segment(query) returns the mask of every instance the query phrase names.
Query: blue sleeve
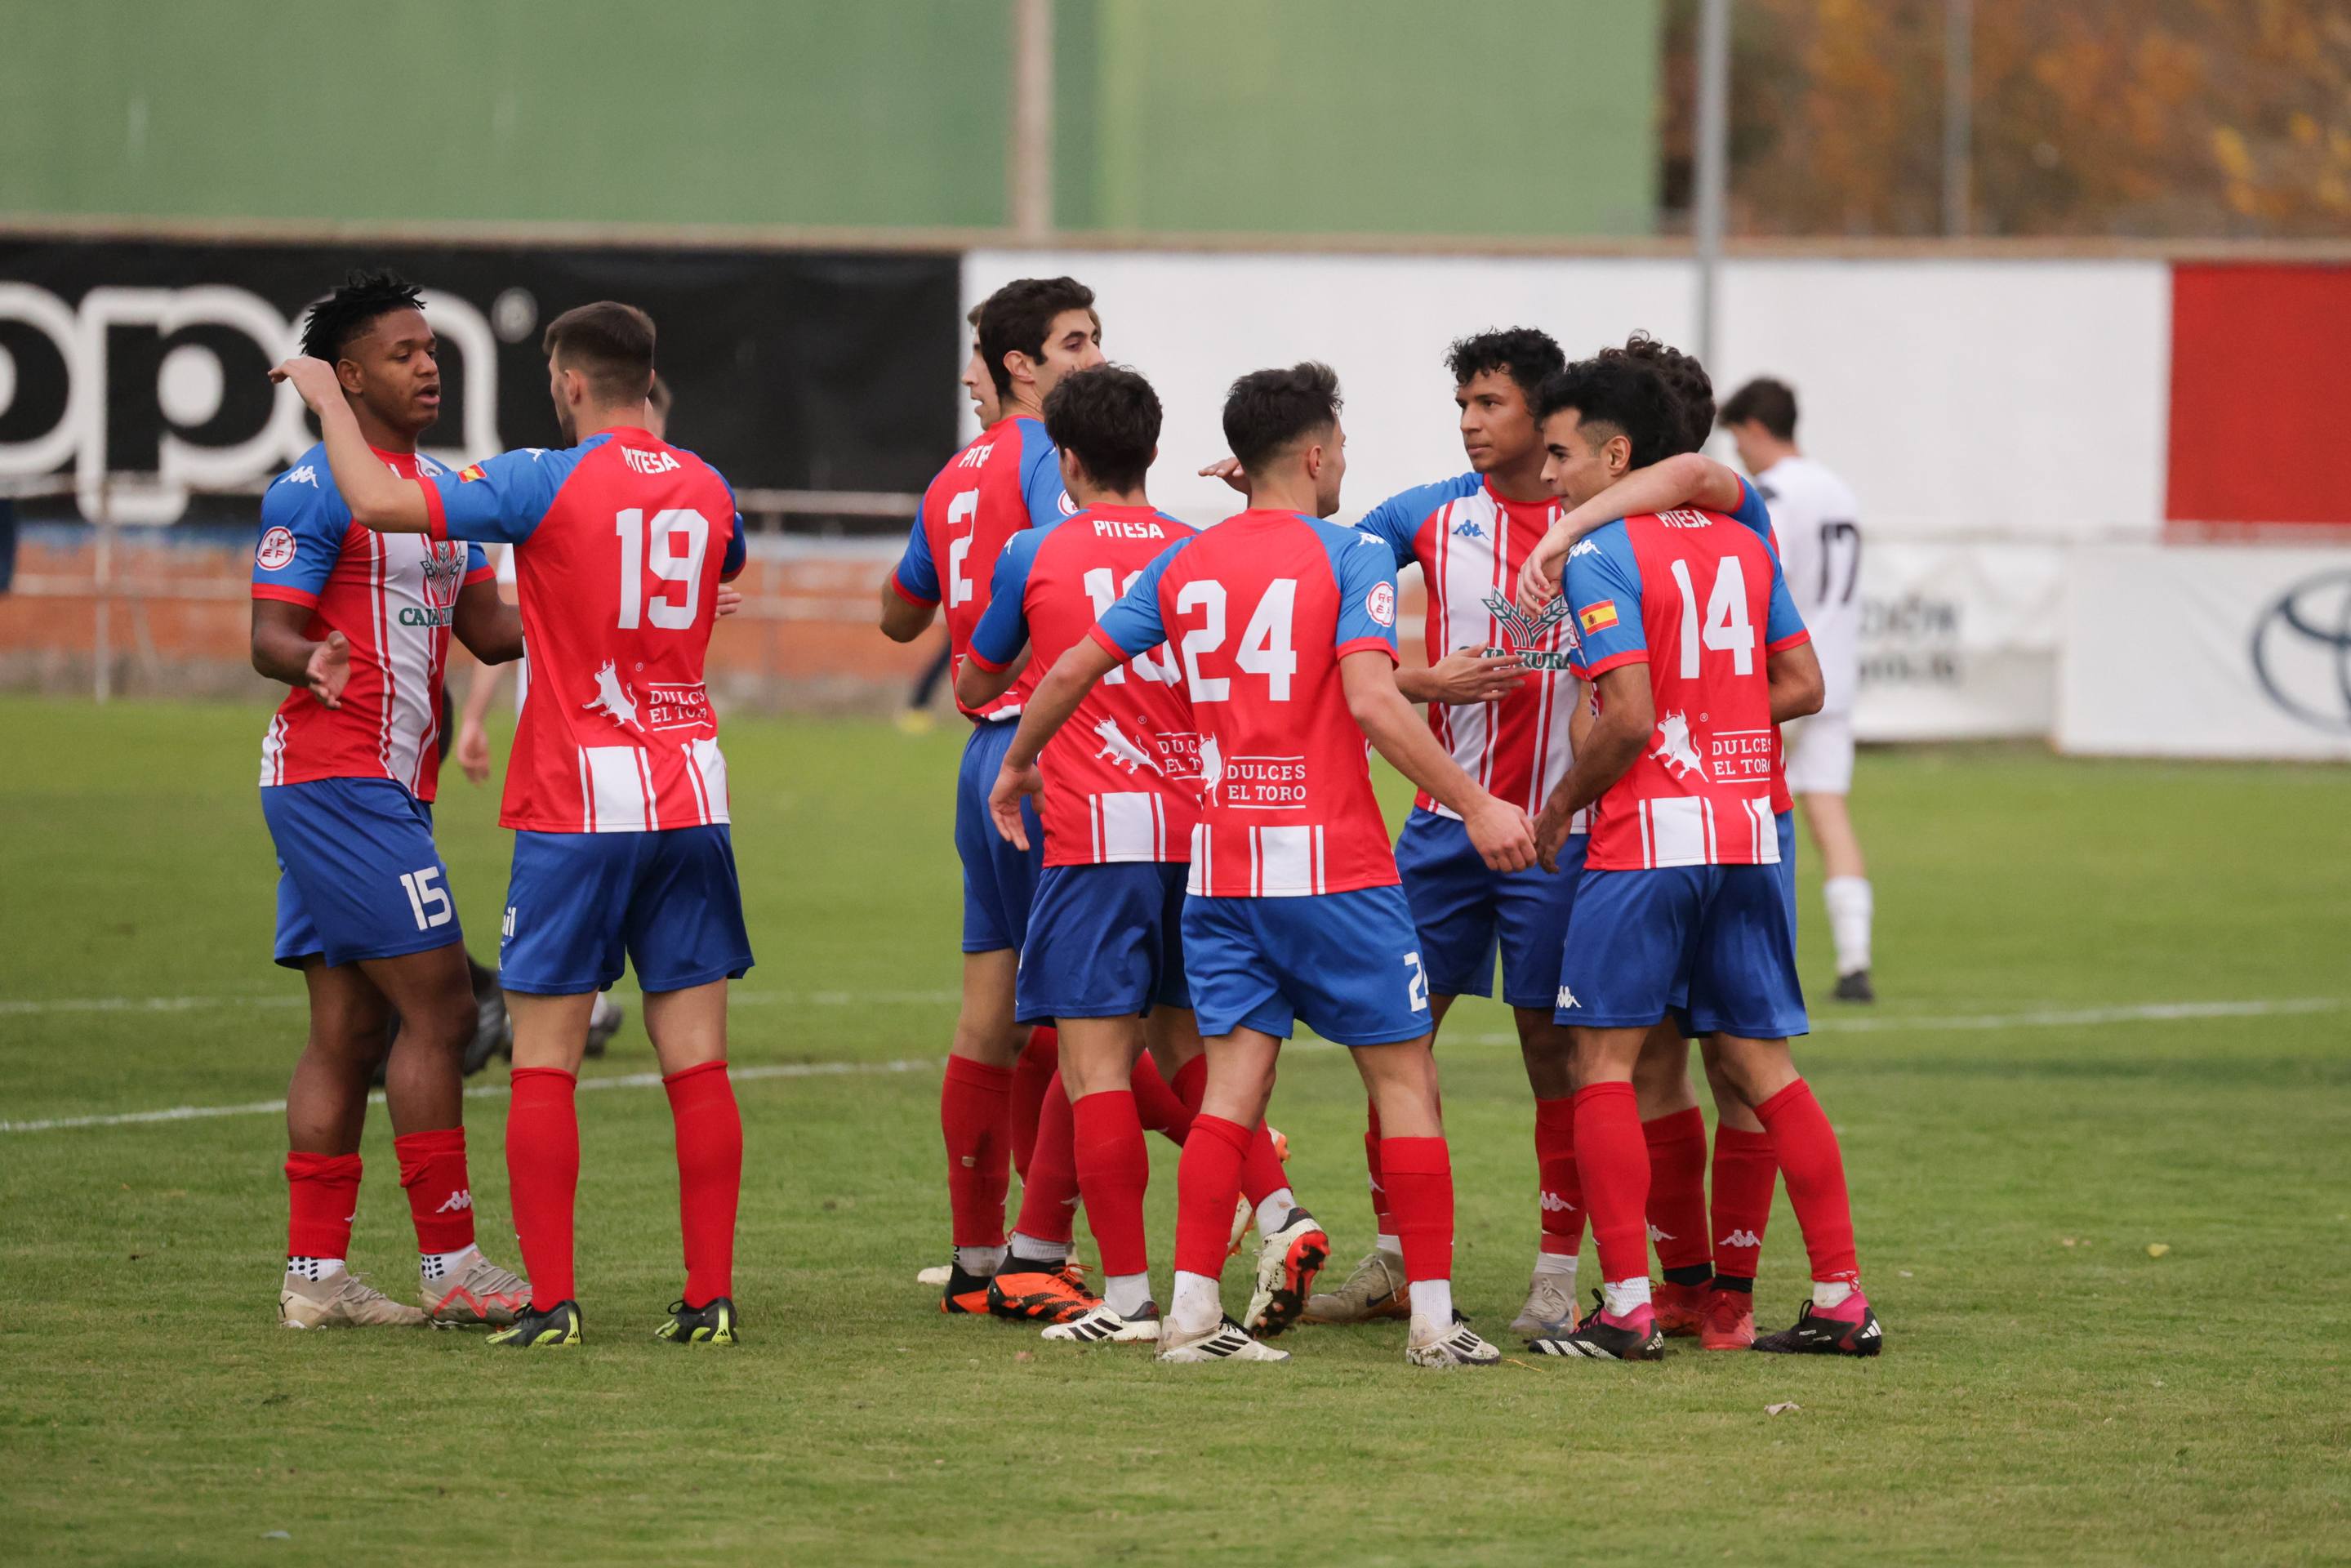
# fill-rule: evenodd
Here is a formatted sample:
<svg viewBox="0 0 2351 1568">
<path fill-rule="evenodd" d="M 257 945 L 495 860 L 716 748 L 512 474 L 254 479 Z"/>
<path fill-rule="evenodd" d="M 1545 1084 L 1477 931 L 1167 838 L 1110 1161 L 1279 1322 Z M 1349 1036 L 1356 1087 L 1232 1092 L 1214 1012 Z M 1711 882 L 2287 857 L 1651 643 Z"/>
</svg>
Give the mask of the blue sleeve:
<svg viewBox="0 0 2351 1568">
<path fill-rule="evenodd" d="M 561 485 L 576 465 L 582 449 L 558 451 L 528 448 L 511 451 L 426 481 L 429 506 L 438 506 L 434 538 L 518 543 L 529 538 L 550 507 Z"/>
<path fill-rule="evenodd" d="M 1780 563 L 1775 555 L 1771 561 L 1771 583 L 1768 608 L 1765 643 L 1767 653 L 1809 640 L 1808 630 L 1793 601 Z"/>
<path fill-rule="evenodd" d="M 1058 459 L 1058 449 L 1052 445 L 1040 423 L 1024 419 L 1019 425 L 1023 443 L 1021 457 L 1021 488 L 1031 528 L 1043 528 L 1073 513 L 1075 507 L 1065 497 Z"/>
<path fill-rule="evenodd" d="M 977 663 L 991 673 L 999 673 L 1011 664 L 1030 636 L 1025 616 L 1025 591 L 1039 548 L 1046 534 L 1033 528 L 1012 536 L 999 553 L 992 578 L 990 605 L 973 632 L 967 651 Z"/>
<path fill-rule="evenodd" d="M 1177 540 L 1147 565 L 1122 596 L 1101 616 L 1093 634 L 1130 659 L 1154 648 L 1168 640 L 1160 603 L 1159 586 L 1171 561 L 1192 542 L 1191 538 Z"/>
<path fill-rule="evenodd" d="M 1397 654 L 1395 566 L 1373 536 L 1356 533 L 1331 545 L 1332 564 L 1339 595 L 1333 646 L 1340 655 L 1374 647 L 1384 648 L 1393 659 Z"/>
<path fill-rule="evenodd" d="M 747 538 L 746 527 L 738 511 L 734 515 L 731 532 L 723 560 L 720 577 L 722 581 L 730 580 L 741 573 L 747 562 Z"/>
<path fill-rule="evenodd" d="M 1354 527 L 1389 545 L 1396 567 L 1411 564 L 1417 559 L 1416 540 L 1421 527 L 1434 511 L 1447 503 L 1474 491 L 1479 482 L 1474 474 L 1452 480 L 1420 486 L 1391 497 L 1366 513 Z"/>
<path fill-rule="evenodd" d="M 937 574 L 919 506 L 904 551 L 892 577 L 891 581 L 901 597 L 919 605 L 936 605 L 940 596 Z"/>
<path fill-rule="evenodd" d="M 1564 593 L 1572 610 L 1571 630 L 1577 643 L 1575 672 L 1587 680 L 1625 663 L 1646 662 L 1647 652 L 1641 617 L 1641 575 L 1627 536 L 1621 522 L 1606 525 L 1579 541 L 1570 553 L 1564 577 Z"/>
<path fill-rule="evenodd" d="M 316 604 L 337 561 L 348 528 L 348 516 L 322 486 L 323 457 L 318 464 L 301 465 L 273 483 L 264 495 L 252 578 L 253 596 Z"/>
<path fill-rule="evenodd" d="M 486 553 L 480 545 L 469 542 L 466 548 L 466 565 L 463 581 L 470 583 L 483 574 L 494 574 Z"/>
<path fill-rule="evenodd" d="M 1742 476 L 1740 480 L 1742 493 L 1741 504 L 1730 514 L 1732 518 L 1754 532 L 1770 547 L 1772 543 L 1772 523 L 1765 500 L 1755 486 Z"/>
</svg>

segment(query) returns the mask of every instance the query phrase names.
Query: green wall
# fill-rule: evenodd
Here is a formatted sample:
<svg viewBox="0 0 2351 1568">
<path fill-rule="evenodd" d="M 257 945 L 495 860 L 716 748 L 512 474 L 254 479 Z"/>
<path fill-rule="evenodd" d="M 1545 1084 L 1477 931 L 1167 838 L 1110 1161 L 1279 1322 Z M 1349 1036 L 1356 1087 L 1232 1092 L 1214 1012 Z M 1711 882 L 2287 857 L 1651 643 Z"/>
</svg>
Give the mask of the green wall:
<svg viewBox="0 0 2351 1568">
<path fill-rule="evenodd" d="M 364 221 L 455 219 L 987 227 L 1005 224 L 1010 0 L 0 0 L 0 213 Z M 1646 232 L 1654 203 L 1657 0 L 1490 0 L 1476 9 L 1398 0 L 1055 0 L 1059 227 L 1204 230 L 1617 234 Z"/>
</svg>

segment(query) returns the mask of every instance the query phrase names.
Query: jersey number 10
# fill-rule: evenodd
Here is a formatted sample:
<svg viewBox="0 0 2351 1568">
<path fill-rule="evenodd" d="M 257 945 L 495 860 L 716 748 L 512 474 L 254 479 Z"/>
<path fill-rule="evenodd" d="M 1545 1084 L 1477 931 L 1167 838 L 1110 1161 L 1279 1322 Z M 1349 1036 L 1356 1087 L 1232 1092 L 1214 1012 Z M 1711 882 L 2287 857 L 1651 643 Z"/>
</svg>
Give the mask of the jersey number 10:
<svg viewBox="0 0 2351 1568">
<path fill-rule="evenodd" d="M 643 507 L 620 510 L 613 523 L 620 545 L 620 601 L 618 627 L 622 630 L 638 630 L 643 619 L 658 629 L 685 629 L 694 625 L 699 606 L 699 589 L 710 531 L 708 522 L 697 510 L 670 507 L 654 513 L 648 527 Z M 646 600 L 644 580 L 648 570 L 655 580 L 684 588 L 680 597 L 664 586 Z"/>
</svg>

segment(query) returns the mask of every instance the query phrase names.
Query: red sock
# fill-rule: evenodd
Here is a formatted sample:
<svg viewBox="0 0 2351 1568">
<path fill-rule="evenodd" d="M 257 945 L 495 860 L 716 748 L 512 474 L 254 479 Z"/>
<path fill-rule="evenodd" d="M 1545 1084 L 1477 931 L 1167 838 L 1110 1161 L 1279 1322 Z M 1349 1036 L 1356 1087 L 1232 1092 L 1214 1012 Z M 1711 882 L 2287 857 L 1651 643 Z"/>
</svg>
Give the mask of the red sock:
<svg viewBox="0 0 2351 1568">
<path fill-rule="evenodd" d="M 506 1143 L 512 1213 L 524 1263 L 532 1287 L 534 1310 L 547 1310 L 574 1298 L 575 1203 L 580 1156 L 573 1074 L 555 1069 L 517 1069 L 512 1071 Z"/>
<path fill-rule="evenodd" d="M 1540 1250 L 1545 1254 L 1574 1258 L 1581 1253 L 1587 1219 L 1575 1155 L 1573 1101 L 1572 1095 L 1536 1101 L 1535 1143 L 1539 1166 Z"/>
<path fill-rule="evenodd" d="M 1712 1179 L 1712 1240 L 1718 1277 L 1753 1281 L 1778 1175 L 1770 1133 L 1749 1133 L 1724 1124 L 1717 1125 Z"/>
<path fill-rule="evenodd" d="M 1694 1106 L 1642 1124 L 1652 1174 L 1646 1212 L 1661 1270 L 1710 1270 L 1711 1260 L 1706 1204 L 1707 1134 L 1702 1113 Z"/>
<path fill-rule="evenodd" d="M 411 1133 L 394 1137 L 393 1145 L 401 1173 L 401 1184 L 407 1195 L 421 1253 L 452 1253 L 475 1244 L 475 1234 L 463 1126 Z"/>
<path fill-rule="evenodd" d="M 706 1307 L 716 1297 L 732 1295 L 731 1273 L 743 1162 L 742 1123 L 724 1060 L 684 1070 L 664 1080 L 673 1113 L 680 1186 L 680 1214 L 686 1276 L 684 1298 L 690 1308 Z"/>
<path fill-rule="evenodd" d="M 1179 1163 L 1176 1270 L 1219 1278 L 1228 1249 L 1233 1213 L 1239 1196 L 1240 1174 L 1251 1134 L 1250 1130 L 1223 1118 L 1204 1114 L 1196 1115 Z"/>
<path fill-rule="evenodd" d="M 1384 1137 L 1380 1152 L 1381 1170 L 1402 1249 L 1407 1281 L 1450 1280 L 1455 1218 L 1453 1185 L 1448 1146 L 1443 1136 Z"/>
<path fill-rule="evenodd" d="M 1204 1053 L 1194 1057 L 1184 1064 L 1170 1082 L 1170 1086 L 1186 1107 L 1196 1114 L 1203 1103 L 1207 1078 L 1207 1061 Z"/>
<path fill-rule="evenodd" d="M 1574 1138 L 1578 1163 L 1604 1281 L 1611 1282 L 1647 1277 L 1648 1260 L 1646 1211 L 1650 1179 L 1648 1152 L 1639 1122 L 1635 1092 L 1629 1082 L 1590 1084 L 1574 1094 Z"/>
<path fill-rule="evenodd" d="M 1112 1091 L 1088 1094 L 1071 1103 L 1076 1174 L 1104 1276 L 1145 1273 L 1149 1265 L 1143 1211 L 1151 1166 L 1134 1092 Z"/>
<path fill-rule="evenodd" d="M 1367 1118 L 1364 1140 L 1368 1188 L 1377 1234 L 1384 1236 L 1396 1235 L 1396 1222 L 1384 1179 L 1381 1124 L 1376 1107 L 1367 1101 Z"/>
<path fill-rule="evenodd" d="M 1013 1168 L 1026 1181 L 1033 1146 L 1039 1129 L 1041 1106 L 1048 1085 L 1058 1070 L 1058 1032 L 1051 1026 L 1037 1026 L 1032 1030 L 1011 1071 L 1009 1108 L 1010 1124 L 1010 1153 Z"/>
<path fill-rule="evenodd" d="M 1186 1103 L 1163 1077 L 1155 1062 L 1147 1051 L 1138 1056 L 1129 1082 L 1140 1124 L 1145 1131 L 1157 1132 L 1180 1146 L 1189 1130 L 1196 1105 Z"/>
<path fill-rule="evenodd" d="M 1058 1071 L 1050 1079 L 1042 1100 L 1034 1145 L 1023 1179 L 1022 1199 L 1015 1229 L 1018 1234 L 1044 1242 L 1071 1243 L 1080 1189 L 1073 1152 L 1073 1113 Z"/>
<path fill-rule="evenodd" d="M 1831 1125 L 1805 1082 L 1800 1078 L 1754 1108 L 1770 1136 L 1773 1156 L 1783 1174 L 1809 1256 L 1814 1281 L 1857 1283 L 1859 1276 L 1847 1188 L 1838 1143 Z"/>
<path fill-rule="evenodd" d="M 1014 1071 L 987 1065 L 972 1059 L 949 1055 L 942 1084 L 941 1122 L 947 1157 L 947 1180 L 955 1247 L 998 1248 L 1005 1244 L 1005 1207 L 1009 1180 L 1009 1095 Z"/>
<path fill-rule="evenodd" d="M 1241 1194 L 1253 1207 L 1290 1185 L 1286 1169 L 1274 1146 L 1267 1124 L 1261 1120 L 1252 1133 L 1241 1175 Z"/>
<path fill-rule="evenodd" d="M 289 1151 L 285 1166 L 289 1196 L 288 1257 L 346 1259 L 361 1176 L 361 1155 L 355 1154 L 334 1155 Z"/>
</svg>

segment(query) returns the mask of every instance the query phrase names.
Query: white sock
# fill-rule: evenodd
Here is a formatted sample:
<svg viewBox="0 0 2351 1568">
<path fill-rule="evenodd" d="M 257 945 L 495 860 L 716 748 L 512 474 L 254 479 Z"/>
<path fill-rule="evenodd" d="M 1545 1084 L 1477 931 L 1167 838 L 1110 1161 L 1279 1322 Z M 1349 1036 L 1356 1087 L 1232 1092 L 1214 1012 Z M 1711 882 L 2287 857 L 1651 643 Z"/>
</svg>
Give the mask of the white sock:
<svg viewBox="0 0 2351 1568">
<path fill-rule="evenodd" d="M 1411 1333 L 1417 1338 L 1440 1333 L 1451 1328 L 1454 1319 L 1450 1280 L 1412 1281 L 1408 1286 L 1411 1312 Z"/>
<path fill-rule="evenodd" d="M 968 1275 L 985 1279 L 999 1271 L 1007 1255 L 1007 1249 L 1001 1245 L 991 1247 L 958 1247 L 954 1249 L 956 1266 Z"/>
<path fill-rule="evenodd" d="M 1401 1257 L 1402 1248 L 1399 1235 L 1388 1233 L 1380 1233 L 1375 1236 L 1374 1247 L 1377 1251 L 1394 1257 Z"/>
<path fill-rule="evenodd" d="M 1839 1306 L 1855 1292 L 1855 1286 L 1851 1281 L 1814 1281 L 1813 1285 L 1813 1305 L 1825 1311 Z"/>
<path fill-rule="evenodd" d="M 1556 1274 L 1564 1276 L 1567 1289 L 1573 1292 L 1580 1262 L 1580 1256 L 1539 1252 L 1534 1268 L 1534 1275 Z"/>
<path fill-rule="evenodd" d="M 313 1281 L 330 1280 L 345 1272 L 345 1259 L 339 1258 L 289 1257 L 287 1261 L 286 1274 Z"/>
<path fill-rule="evenodd" d="M 1010 1253 L 1012 1257 L 1024 1261 L 1044 1264 L 1056 1269 L 1066 1263 L 1070 1253 L 1070 1243 L 1041 1240 L 1015 1231 L 1011 1239 Z"/>
<path fill-rule="evenodd" d="M 1106 1281 L 1102 1298 L 1110 1309 L 1123 1316 L 1131 1316 L 1150 1303 L 1150 1284 L 1148 1273 L 1110 1276 Z"/>
<path fill-rule="evenodd" d="M 420 1254 L 421 1277 L 426 1281 L 434 1281 L 462 1272 L 478 1253 L 478 1246 L 470 1244 L 465 1248 L 450 1252 Z"/>
<path fill-rule="evenodd" d="M 1218 1281 L 1214 1277 L 1179 1270 L 1175 1272 L 1172 1301 L 1166 1315 L 1168 1326 L 1182 1333 L 1199 1333 L 1213 1329 L 1223 1318 Z"/>
<path fill-rule="evenodd" d="M 1637 1308 L 1649 1305 L 1651 1301 L 1651 1282 L 1646 1274 L 1629 1280 L 1604 1283 L 1605 1311 L 1610 1316 L 1621 1318 Z"/>
<path fill-rule="evenodd" d="M 1271 1193 L 1258 1205 L 1256 1210 L 1256 1221 L 1260 1239 L 1270 1239 L 1280 1230 L 1296 1205 L 1293 1193 L 1289 1187 L 1284 1186 Z"/>
<path fill-rule="evenodd" d="M 1823 900 L 1828 911 L 1838 974 L 1842 976 L 1870 967 L 1873 889 L 1865 877 L 1828 878 L 1823 887 Z"/>
</svg>

